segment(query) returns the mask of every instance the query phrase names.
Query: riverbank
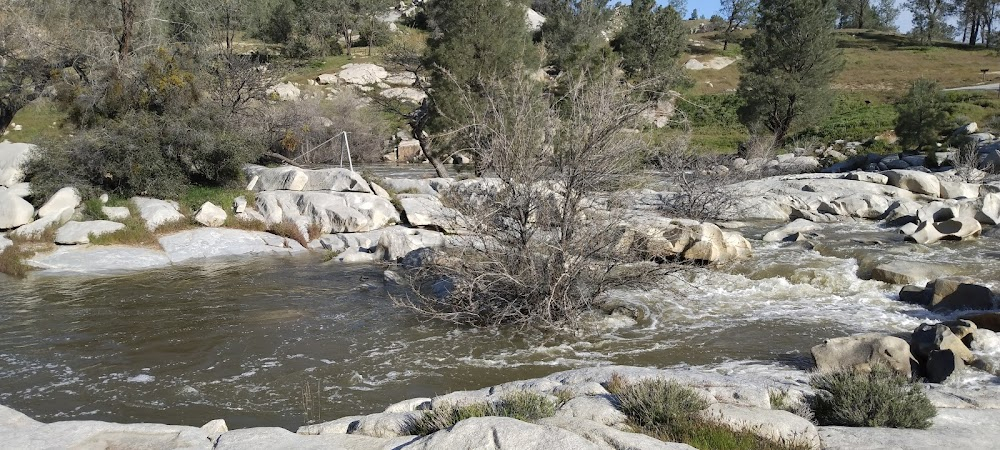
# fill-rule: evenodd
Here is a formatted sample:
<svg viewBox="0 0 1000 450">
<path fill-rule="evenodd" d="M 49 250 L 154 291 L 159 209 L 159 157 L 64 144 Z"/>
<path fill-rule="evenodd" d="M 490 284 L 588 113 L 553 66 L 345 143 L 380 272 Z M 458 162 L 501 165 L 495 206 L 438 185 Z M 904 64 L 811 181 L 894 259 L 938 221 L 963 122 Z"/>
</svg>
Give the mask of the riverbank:
<svg viewBox="0 0 1000 450">
<path fill-rule="evenodd" d="M 708 404 L 712 419 L 729 427 L 774 439 L 805 444 L 805 448 L 842 449 L 871 448 L 917 449 L 942 446 L 960 448 L 990 448 L 1000 436 L 1000 386 L 984 386 L 974 390 L 927 384 L 929 398 L 939 412 L 928 430 L 815 426 L 805 419 L 783 409 L 811 394 L 808 371 L 759 366 L 712 370 L 701 368 L 656 369 L 621 366 L 606 366 L 558 372 L 541 378 L 516 381 L 472 391 L 453 392 L 431 398 L 416 398 L 385 406 L 385 412 L 361 416 L 351 416 L 299 428 L 296 434 L 280 428 L 250 428 L 230 431 L 223 420 L 214 420 L 199 428 L 157 424 L 119 424 L 91 421 L 68 421 L 43 424 L 8 408 L 0 407 L 0 437 L 8 448 L 186 448 L 190 449 L 347 448 L 389 449 L 467 448 L 491 441 L 496 449 L 561 448 L 691 448 L 681 444 L 664 443 L 630 430 L 625 416 L 609 399 L 607 387 L 614 375 L 627 382 L 652 379 L 672 380 L 694 389 Z M 452 428 L 421 437 L 410 435 L 412 419 L 448 405 L 470 404 L 499 398 L 514 392 L 529 392 L 552 398 L 559 405 L 552 416 L 532 423 L 502 418 L 467 419 Z"/>
</svg>

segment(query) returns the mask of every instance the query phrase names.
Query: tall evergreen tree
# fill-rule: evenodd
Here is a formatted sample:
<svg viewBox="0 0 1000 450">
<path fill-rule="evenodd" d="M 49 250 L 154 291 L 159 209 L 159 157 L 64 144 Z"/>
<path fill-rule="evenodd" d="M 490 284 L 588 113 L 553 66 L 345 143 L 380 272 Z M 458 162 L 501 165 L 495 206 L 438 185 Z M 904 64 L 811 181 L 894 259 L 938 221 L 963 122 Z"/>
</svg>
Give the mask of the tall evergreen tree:
<svg viewBox="0 0 1000 450">
<path fill-rule="evenodd" d="M 744 43 L 744 56 L 738 94 L 746 103 L 739 111 L 741 121 L 750 128 L 763 127 L 774 134 L 778 142 L 782 142 L 789 132 L 807 125 L 827 110 L 831 97 L 828 92 L 830 82 L 844 65 L 834 34 L 835 8 L 830 0 L 761 0 L 757 21 L 757 32 Z"/>
<path fill-rule="evenodd" d="M 526 21 L 526 0 L 497 1 L 491 0 L 437 0 L 426 5 L 432 34 L 428 42 L 428 66 L 434 68 L 432 79 L 433 89 L 428 100 L 416 113 L 418 120 L 410 120 L 415 135 L 420 141 L 424 153 L 439 174 L 447 172 L 441 163 L 450 153 L 447 149 L 431 145 L 430 139 L 424 136 L 423 132 L 438 134 L 463 126 L 463 113 L 469 109 L 463 102 L 469 100 L 462 92 L 478 92 L 483 80 L 495 80 L 510 77 L 518 71 L 534 71 L 539 67 L 539 52 L 534 46 Z"/>
<path fill-rule="evenodd" d="M 682 21 L 680 12 L 673 6 L 657 6 L 655 0 L 633 0 L 627 11 L 622 30 L 612 43 L 613 47 L 621 54 L 623 61 L 622 65 L 628 76 L 645 78 L 662 77 L 676 72 L 676 61 L 687 44 L 687 31 Z"/>
<path fill-rule="evenodd" d="M 562 73 L 588 70 L 593 67 L 603 65 L 612 59 L 611 50 L 603 34 L 612 18 L 613 12 L 608 6 L 608 0 L 551 0 L 549 11 L 541 30 L 542 41 L 546 51 L 546 64 L 553 66 L 558 72 Z"/>
</svg>

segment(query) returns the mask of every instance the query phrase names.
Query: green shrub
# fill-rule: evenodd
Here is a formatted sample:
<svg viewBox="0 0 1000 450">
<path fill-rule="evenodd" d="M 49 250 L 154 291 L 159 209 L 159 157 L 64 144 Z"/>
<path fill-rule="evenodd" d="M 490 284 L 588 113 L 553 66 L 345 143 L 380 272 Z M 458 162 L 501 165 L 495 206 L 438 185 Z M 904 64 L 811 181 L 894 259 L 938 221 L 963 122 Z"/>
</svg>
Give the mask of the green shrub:
<svg viewBox="0 0 1000 450">
<path fill-rule="evenodd" d="M 469 418 L 494 416 L 508 417 L 527 422 L 531 422 L 554 415 L 557 406 L 546 396 L 530 392 L 520 391 L 504 395 L 498 401 L 477 403 L 461 406 L 447 406 L 430 411 L 415 419 L 409 425 L 409 433 L 424 436 L 440 430 L 449 428 L 461 421 Z"/>
<path fill-rule="evenodd" d="M 615 374 L 606 386 L 621 410 L 628 418 L 631 425 L 643 433 L 667 442 L 681 442 L 703 450 L 770 450 L 807 449 L 811 447 L 806 443 L 784 442 L 774 442 L 747 431 L 736 431 L 724 425 L 705 420 L 698 413 L 708 407 L 708 402 L 692 389 L 676 382 L 659 379 L 651 379 L 630 383 Z"/>
<path fill-rule="evenodd" d="M 652 428 L 661 427 L 672 428 L 687 422 L 698 412 L 708 407 L 708 403 L 695 391 L 674 381 L 667 381 L 660 379 L 651 379 L 633 383 L 625 383 L 616 377 L 608 384 L 608 390 L 614 395 L 620 409 L 633 423 L 641 428 Z"/>
<path fill-rule="evenodd" d="M 821 425 L 868 427 L 914 428 L 925 429 L 931 425 L 930 419 L 936 415 L 936 410 L 927 397 L 921 386 L 885 366 L 876 366 L 870 372 L 854 371 L 839 372 L 814 376 L 810 383 L 817 391 L 812 400 L 812 406 L 817 422 Z"/>
<path fill-rule="evenodd" d="M 948 116 L 945 97 L 941 93 L 937 83 L 929 80 L 922 79 L 916 81 L 896 105 L 898 116 L 895 129 L 901 146 L 905 149 L 913 148 L 920 149 L 932 147 L 936 144 L 941 130 L 945 127 Z"/>
<path fill-rule="evenodd" d="M 192 110 L 180 117 L 165 118 L 143 111 L 129 112 L 119 119 L 106 121 L 103 127 L 83 131 L 66 140 L 41 146 L 28 162 L 26 168 L 36 197 L 46 198 L 65 185 L 74 185 L 86 196 L 93 197 L 100 191 L 123 197 L 141 195 L 175 199 L 190 185 L 226 186 L 241 181 L 243 165 L 258 160 L 265 148 L 262 142 L 249 139 L 233 127 L 212 118 L 212 108 Z"/>
</svg>

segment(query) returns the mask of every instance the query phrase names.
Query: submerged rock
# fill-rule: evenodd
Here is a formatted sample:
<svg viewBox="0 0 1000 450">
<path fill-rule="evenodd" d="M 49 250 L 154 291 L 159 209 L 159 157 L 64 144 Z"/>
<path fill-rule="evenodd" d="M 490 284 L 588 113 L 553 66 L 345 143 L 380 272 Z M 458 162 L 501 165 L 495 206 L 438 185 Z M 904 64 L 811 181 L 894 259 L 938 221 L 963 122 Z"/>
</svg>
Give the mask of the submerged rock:
<svg viewBox="0 0 1000 450">
<path fill-rule="evenodd" d="M 282 254 L 287 255 L 305 251 L 304 247 L 296 241 L 264 232 L 217 228 L 200 228 L 176 233 L 160 238 L 159 242 L 167 256 L 172 263 L 179 263 L 191 260 L 231 256 L 270 254 Z"/>
<path fill-rule="evenodd" d="M 811 349 L 811 353 L 819 372 L 833 372 L 852 369 L 869 370 L 875 364 L 886 364 L 897 372 L 909 376 L 911 371 L 911 360 L 910 345 L 905 341 L 897 337 L 882 334 L 870 333 L 839 338 L 829 339 Z"/>
</svg>

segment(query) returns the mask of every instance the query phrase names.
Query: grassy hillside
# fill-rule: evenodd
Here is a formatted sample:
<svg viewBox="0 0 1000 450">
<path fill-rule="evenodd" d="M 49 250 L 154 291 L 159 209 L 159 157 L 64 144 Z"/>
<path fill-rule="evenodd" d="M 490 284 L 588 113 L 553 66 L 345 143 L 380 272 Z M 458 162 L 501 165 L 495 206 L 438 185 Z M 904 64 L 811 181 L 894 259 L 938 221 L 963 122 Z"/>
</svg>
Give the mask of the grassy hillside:
<svg viewBox="0 0 1000 450">
<path fill-rule="evenodd" d="M 864 141 L 893 128 L 896 116 L 892 105 L 916 79 L 925 78 L 937 81 L 944 88 L 965 86 L 984 83 L 982 69 L 989 69 L 984 82 L 993 83 L 1000 81 L 1000 60 L 994 50 L 971 48 L 952 42 L 939 42 L 927 47 L 915 46 L 908 37 L 896 34 L 866 30 L 837 30 L 839 45 L 844 54 L 845 66 L 834 83 L 835 96 L 831 113 L 824 121 L 793 136 L 794 143 L 827 142 L 838 139 Z M 737 63 L 720 70 L 687 71 L 695 85 L 683 93 L 687 101 L 677 106 L 691 120 L 693 145 L 708 152 L 733 152 L 736 144 L 745 138 L 747 131 L 736 119 L 735 110 L 738 105 L 732 94 L 738 84 L 740 72 Z M 953 92 L 948 94 L 949 112 L 955 122 L 978 121 L 982 126 L 1000 113 L 1000 97 L 994 92 Z M 720 33 L 692 34 L 690 50 L 682 59 L 682 63 L 694 58 L 704 62 L 719 56 L 733 57 L 739 55 L 739 44 L 731 42 L 727 50 L 723 51 Z M 740 31 L 736 41 L 749 36 L 750 31 Z M 667 130 L 658 133 L 667 136 L 678 132 Z"/>
<path fill-rule="evenodd" d="M 914 80 L 920 78 L 928 78 L 936 81 L 946 88 L 976 84 L 983 82 L 982 69 L 989 69 L 986 82 L 997 82 L 1000 78 L 1000 60 L 995 51 L 980 47 L 970 48 L 957 43 L 939 42 L 929 47 L 915 46 L 908 37 L 890 33 L 860 30 L 838 30 L 839 45 L 845 56 L 845 66 L 833 86 L 842 91 L 865 93 L 881 99 L 894 98 Z M 689 72 L 696 82 L 691 94 L 702 94 L 726 92 L 735 88 L 738 83 L 739 72 L 737 67 L 731 66 L 720 71 L 706 70 Z M 720 33 L 692 34 L 692 45 L 682 61 L 694 58 L 703 61 L 716 56 L 732 56 L 740 54 L 738 44 L 730 43 L 728 51 L 723 52 Z M 750 32 L 739 32 L 739 39 L 748 36 Z"/>
</svg>

